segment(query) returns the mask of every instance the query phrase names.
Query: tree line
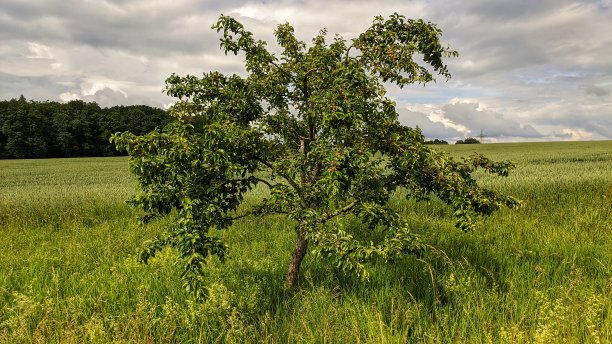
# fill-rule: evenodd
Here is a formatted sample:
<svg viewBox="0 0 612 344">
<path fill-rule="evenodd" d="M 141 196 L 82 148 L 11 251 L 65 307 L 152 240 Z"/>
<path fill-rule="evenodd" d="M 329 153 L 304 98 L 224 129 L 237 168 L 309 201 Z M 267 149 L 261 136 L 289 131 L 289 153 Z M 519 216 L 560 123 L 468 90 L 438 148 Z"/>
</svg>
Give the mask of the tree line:
<svg viewBox="0 0 612 344">
<path fill-rule="evenodd" d="M 120 106 L 101 108 L 97 103 L 76 100 L 65 103 L 27 100 L 22 96 L 18 98 L 0 102 L 0 158 L 43 158 L 97 156 L 111 156 L 120 154 L 109 141 L 111 134 L 126 131 L 139 135 L 145 134 L 157 127 L 162 127 L 172 120 L 165 110 L 144 105 Z"/>
<path fill-rule="evenodd" d="M 477 139 L 472 137 L 469 137 L 463 140 L 459 140 L 454 144 L 479 144 L 482 142 Z"/>
</svg>

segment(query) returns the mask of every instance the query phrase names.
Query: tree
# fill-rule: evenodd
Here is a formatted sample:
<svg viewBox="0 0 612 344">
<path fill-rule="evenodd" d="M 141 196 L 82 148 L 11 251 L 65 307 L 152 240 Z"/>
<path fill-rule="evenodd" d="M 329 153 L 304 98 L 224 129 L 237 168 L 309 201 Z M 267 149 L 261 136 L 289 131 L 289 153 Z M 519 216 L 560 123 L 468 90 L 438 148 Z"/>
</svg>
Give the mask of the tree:
<svg viewBox="0 0 612 344">
<path fill-rule="evenodd" d="M 119 131 L 129 131 L 137 135 L 145 134 L 156 128 L 165 126 L 171 119 L 164 110 L 143 105 L 134 105 L 130 106 L 116 106 L 102 110 L 104 115 L 100 116 L 98 125 L 100 133 L 99 135 L 108 145 L 108 140 L 111 135 Z M 104 145 L 100 147 L 103 155 L 116 155 L 117 152 L 112 145 L 108 146 Z"/>
<path fill-rule="evenodd" d="M 0 117 L 0 139 L 3 141 L 1 147 L 0 156 L 4 157 L 13 158 L 43 157 L 48 148 L 48 140 L 44 133 L 49 132 L 49 120 L 34 103 L 27 102 L 22 95 L 18 100 L 12 99 L 7 105 L 3 107 Z"/>
<path fill-rule="evenodd" d="M 98 156 L 117 155 L 117 149 L 107 141 L 112 133 L 120 131 L 130 131 L 136 134 L 145 134 L 158 127 L 164 127 L 171 119 L 164 110 L 142 105 L 118 106 L 108 109 L 101 109 L 95 102 L 87 103 L 80 100 L 74 100 L 67 103 L 62 103 L 46 101 L 27 101 L 23 95 L 18 99 L 13 99 L 9 101 L 0 101 L 0 158 L 24 158 Z"/>
<path fill-rule="evenodd" d="M 430 140 L 424 141 L 424 144 L 431 145 L 447 145 L 448 143 L 447 141 L 439 139 L 433 139 L 435 140 Z"/>
<path fill-rule="evenodd" d="M 460 140 L 456 141 L 456 144 L 478 144 L 482 143 L 477 139 L 472 137 L 470 137 L 463 140 Z"/>
<path fill-rule="evenodd" d="M 420 252 L 424 246 L 401 217 L 388 203 L 393 193 L 401 188 L 408 191 L 408 198 L 424 199 L 435 195 L 453 208 L 458 227 L 466 231 L 474 229 L 477 215 L 489 214 L 503 206 L 518 207 L 519 200 L 478 186 L 471 174 L 477 167 L 505 177 L 512 166 L 509 162 L 493 162 L 478 154 L 459 162 L 425 146 L 420 130 L 400 125 L 394 102 L 385 97 L 384 81 L 402 86 L 433 81 L 436 73 L 446 78 L 451 77 L 442 59 L 457 56 L 457 52 L 440 44 L 441 31 L 434 24 L 394 14 L 388 18 L 376 17 L 371 27 L 350 42 L 337 35 L 329 43 L 325 29 L 308 44 L 296 39 L 291 24 L 280 24 L 274 33 L 281 50 L 279 56 L 270 52 L 265 42 L 256 39 L 235 19 L 222 15 L 213 27 L 222 34 L 220 47 L 225 53 L 244 54 L 247 76 L 225 75 L 218 72 L 205 73 L 202 77 L 171 75 L 166 82 L 166 93 L 179 99 L 169 112 L 176 119 L 163 129 L 139 136 L 127 132 L 114 135 L 111 140 L 130 155 L 131 170 L 139 180 L 139 191 L 130 201 L 145 211 L 144 221 L 176 211 L 177 220 L 165 233 L 146 243 L 139 257 L 145 263 L 165 246 L 175 247 L 186 289 L 205 296 L 205 283 L 202 272 L 208 257 L 216 255 L 223 260 L 228 250 L 211 229 L 226 229 L 241 217 L 284 214 L 295 223 L 296 245 L 290 260 L 286 278 L 287 288 L 294 288 L 298 282 L 300 265 L 309 247 L 343 271 L 367 278 L 366 262 L 374 258 L 390 261 L 403 254 Z M 246 192 L 259 185 L 269 189 L 269 196 L 250 209 L 236 213 Z M 355 237 L 355 219 L 371 231 L 373 239 L 366 242 Z M 417 63 L 412 57 L 418 53 L 423 64 Z"/>
</svg>

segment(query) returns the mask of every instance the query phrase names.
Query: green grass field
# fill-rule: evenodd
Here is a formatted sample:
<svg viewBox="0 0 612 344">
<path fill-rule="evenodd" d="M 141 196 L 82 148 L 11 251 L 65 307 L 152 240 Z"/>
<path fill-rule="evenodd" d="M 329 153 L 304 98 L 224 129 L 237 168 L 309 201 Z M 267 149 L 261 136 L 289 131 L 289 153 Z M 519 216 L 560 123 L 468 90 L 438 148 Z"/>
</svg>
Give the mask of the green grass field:
<svg viewBox="0 0 612 344">
<path fill-rule="evenodd" d="M 370 281 L 363 283 L 337 273 L 323 262 L 308 255 L 302 268 L 302 282 L 299 291 L 286 295 L 283 290 L 284 276 L 294 240 L 293 224 L 279 216 L 240 220 L 231 229 L 218 234 L 230 244 L 230 258 L 224 265 L 213 259 L 207 270 L 210 293 L 207 303 L 194 303 L 183 289 L 169 249 L 147 265 L 136 263 L 135 252 L 142 242 L 158 233 L 169 219 L 143 227 L 137 225 L 137 213 L 124 202 L 134 192 L 134 179 L 129 175 L 126 158 L 96 158 L 0 161 L 0 343 L 80 343 L 87 342 L 140 343 L 163 342 L 188 343 L 235 342 L 308 343 L 403 343 L 407 342 L 500 343 L 612 343 L 612 141 L 594 142 L 525 143 L 448 146 L 439 147 L 454 156 L 464 156 L 476 151 L 494 159 L 516 161 L 517 169 L 508 179 L 479 176 L 484 184 L 524 199 L 526 205 L 518 211 L 504 210 L 484 220 L 477 232 L 466 234 L 454 228 L 450 209 L 437 201 L 416 203 L 394 198 L 393 206 L 399 208 L 430 247 L 423 257 L 408 257 L 392 264 L 372 264 Z M 255 190 L 246 200 L 262 197 L 263 190 Z"/>
</svg>

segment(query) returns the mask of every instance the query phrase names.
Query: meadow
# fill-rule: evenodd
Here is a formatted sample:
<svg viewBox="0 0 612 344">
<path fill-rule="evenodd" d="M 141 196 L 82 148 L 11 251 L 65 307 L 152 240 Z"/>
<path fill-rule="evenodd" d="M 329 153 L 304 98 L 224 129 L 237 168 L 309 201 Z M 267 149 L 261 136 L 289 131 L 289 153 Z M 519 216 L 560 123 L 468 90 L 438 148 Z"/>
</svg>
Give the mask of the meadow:
<svg viewBox="0 0 612 344">
<path fill-rule="evenodd" d="M 515 195 L 526 203 L 519 211 L 504 210 L 483 220 L 476 232 L 464 233 L 454 228 L 450 209 L 437 200 L 421 202 L 404 201 L 400 193 L 394 196 L 393 206 L 400 210 L 429 247 L 422 257 L 409 256 L 392 264 L 375 263 L 370 266 L 371 278 L 366 283 L 338 273 L 324 262 L 309 255 L 303 264 L 300 290 L 288 294 L 283 287 L 287 265 L 294 242 L 292 223 L 282 217 L 244 218 L 228 230 L 217 233 L 230 245 L 230 258 L 223 264 L 213 259 L 206 270 L 210 293 L 206 303 L 194 302 L 182 288 L 171 250 L 165 250 L 148 265 L 138 264 L 135 252 L 142 242 L 158 233 L 170 220 L 159 220 L 143 227 L 137 221 L 138 212 L 125 203 L 135 189 L 125 157 L 28 160 L 0 160 L 0 343 L 213 343 L 218 342 L 331 343 L 612 343 L 612 141 L 586 142 L 528 143 L 438 146 L 457 158 L 477 151 L 492 159 L 516 161 L 517 168 L 507 179 L 478 175 L 482 184 Z M 263 197 L 263 190 L 255 189 L 246 200 Z"/>
</svg>

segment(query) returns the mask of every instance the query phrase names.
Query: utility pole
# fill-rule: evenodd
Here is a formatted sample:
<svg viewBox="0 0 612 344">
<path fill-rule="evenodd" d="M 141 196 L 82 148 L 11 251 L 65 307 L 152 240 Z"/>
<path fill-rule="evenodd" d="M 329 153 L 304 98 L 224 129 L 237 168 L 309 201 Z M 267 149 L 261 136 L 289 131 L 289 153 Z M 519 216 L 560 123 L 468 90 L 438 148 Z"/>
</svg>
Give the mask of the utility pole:
<svg viewBox="0 0 612 344">
<path fill-rule="evenodd" d="M 481 128 L 480 135 L 478 136 L 479 138 L 480 143 L 484 143 L 484 137 L 485 137 L 483 133 L 483 131 Z"/>
</svg>

